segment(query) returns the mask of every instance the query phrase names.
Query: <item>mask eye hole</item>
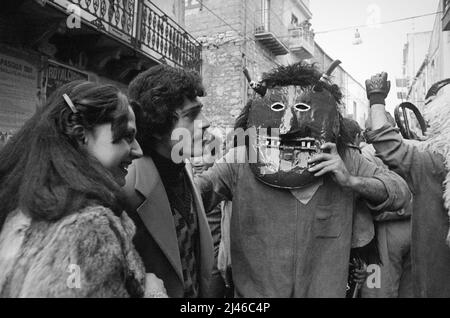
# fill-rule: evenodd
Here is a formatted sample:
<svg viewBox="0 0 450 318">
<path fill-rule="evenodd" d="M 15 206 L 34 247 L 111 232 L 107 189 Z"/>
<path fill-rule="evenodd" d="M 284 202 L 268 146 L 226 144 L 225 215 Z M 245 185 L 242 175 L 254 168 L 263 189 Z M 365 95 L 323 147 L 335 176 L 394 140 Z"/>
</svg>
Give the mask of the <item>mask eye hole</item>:
<svg viewBox="0 0 450 318">
<path fill-rule="evenodd" d="M 309 111 L 311 108 L 312 107 L 308 105 L 303 103 L 298 103 L 300 104 L 296 104 L 294 107 L 297 111 L 304 112 Z"/>
<path fill-rule="evenodd" d="M 279 112 L 285 110 L 285 108 L 286 108 L 284 104 L 278 102 L 276 103 L 275 103 L 271 105 L 271 109 L 276 112 Z"/>
</svg>

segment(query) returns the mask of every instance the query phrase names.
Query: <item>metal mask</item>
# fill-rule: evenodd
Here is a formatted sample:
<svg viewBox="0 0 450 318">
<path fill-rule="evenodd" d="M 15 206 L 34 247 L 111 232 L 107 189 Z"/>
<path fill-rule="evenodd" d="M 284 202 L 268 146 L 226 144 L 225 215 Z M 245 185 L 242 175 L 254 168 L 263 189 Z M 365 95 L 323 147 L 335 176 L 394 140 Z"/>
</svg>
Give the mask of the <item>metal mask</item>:
<svg viewBox="0 0 450 318">
<path fill-rule="evenodd" d="M 268 185 L 279 188 L 291 189 L 302 188 L 317 180 L 308 170 L 308 161 L 315 155 L 322 152 L 320 148 L 325 142 L 336 142 L 339 131 L 339 116 L 337 102 L 329 91 L 325 89 L 305 89 L 299 86 L 282 86 L 268 89 L 264 97 L 259 97 L 254 100 L 249 111 L 248 128 L 256 130 L 256 138 L 250 138 L 249 148 L 256 154 L 256 162 L 250 164 L 251 169 L 257 179 Z"/>
</svg>

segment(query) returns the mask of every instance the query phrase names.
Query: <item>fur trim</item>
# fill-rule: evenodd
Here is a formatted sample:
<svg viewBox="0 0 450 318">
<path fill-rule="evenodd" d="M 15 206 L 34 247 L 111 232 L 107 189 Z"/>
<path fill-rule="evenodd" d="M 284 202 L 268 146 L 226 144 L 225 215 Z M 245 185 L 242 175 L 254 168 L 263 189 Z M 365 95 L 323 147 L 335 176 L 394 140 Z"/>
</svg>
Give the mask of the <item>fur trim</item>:
<svg viewBox="0 0 450 318">
<path fill-rule="evenodd" d="M 15 210 L 9 214 L 6 220 L 0 236 L 0 291 L 2 290 L 7 281 L 7 277 L 6 273 L 10 272 L 13 268 L 19 254 L 23 242 L 25 238 L 25 234 L 29 227 L 31 222 L 31 219 L 19 210 Z"/>
<path fill-rule="evenodd" d="M 422 150 L 426 150 L 443 157 L 447 173 L 446 177 L 443 184 L 444 188 L 443 198 L 444 202 L 444 206 L 448 212 L 450 223 L 450 141 L 450 102 L 448 101 L 443 104 L 441 103 L 431 103 L 425 110 L 424 117 L 428 122 L 430 126 L 428 133 L 428 139 L 419 146 Z M 446 239 L 446 243 L 450 248 L 450 229 Z"/>
<path fill-rule="evenodd" d="M 34 221 L 27 225 L 23 236 L 19 231 L 13 231 L 1 230 L 0 241 L 23 237 L 12 258 L 14 264 L 7 269 L 0 272 L 0 281 L 4 282 L 0 287 L 0 297 L 131 297 L 135 296 L 142 297 L 144 293 L 145 275 L 145 269 L 131 242 L 135 227 L 125 213 L 120 218 L 114 215 L 109 209 L 98 206 L 87 208 L 75 214 L 70 215 L 56 222 Z M 5 228 L 13 227 L 17 229 L 23 223 L 21 218 L 11 217 Z M 5 255 L 2 250 L 0 254 L 0 265 Z"/>
</svg>

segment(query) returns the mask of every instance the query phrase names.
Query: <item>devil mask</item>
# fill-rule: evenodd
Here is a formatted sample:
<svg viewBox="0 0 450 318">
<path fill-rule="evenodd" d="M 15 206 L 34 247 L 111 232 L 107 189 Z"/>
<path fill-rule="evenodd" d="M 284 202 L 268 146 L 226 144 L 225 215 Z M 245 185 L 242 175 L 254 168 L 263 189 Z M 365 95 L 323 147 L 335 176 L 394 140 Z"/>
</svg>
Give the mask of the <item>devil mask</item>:
<svg viewBox="0 0 450 318">
<path fill-rule="evenodd" d="M 264 76 L 263 82 L 259 87 L 264 87 L 264 92 L 249 102 L 247 128 L 256 130 L 254 138 L 249 138 L 250 153 L 255 153 L 256 162 L 251 162 L 250 167 L 257 179 L 273 187 L 289 189 L 301 188 L 315 181 L 315 177 L 308 172 L 308 161 L 316 154 L 321 152 L 320 147 L 326 142 L 336 142 L 339 131 L 340 116 L 338 109 L 338 104 L 342 96 L 338 87 L 329 83 L 328 78 L 333 69 L 324 74 L 320 73 L 314 66 L 303 62 L 289 66 L 283 66 Z"/>
</svg>

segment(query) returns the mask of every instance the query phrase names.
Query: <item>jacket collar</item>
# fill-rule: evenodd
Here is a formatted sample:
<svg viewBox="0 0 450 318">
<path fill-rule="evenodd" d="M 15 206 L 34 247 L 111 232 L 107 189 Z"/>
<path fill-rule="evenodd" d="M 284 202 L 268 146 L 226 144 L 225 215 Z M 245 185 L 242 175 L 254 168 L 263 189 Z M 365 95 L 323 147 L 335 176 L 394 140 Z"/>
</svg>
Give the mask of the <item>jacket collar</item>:
<svg viewBox="0 0 450 318">
<path fill-rule="evenodd" d="M 137 208 L 137 212 L 142 220 L 146 228 L 167 258 L 176 272 L 182 283 L 183 281 L 182 268 L 176 231 L 173 217 L 168 198 L 161 178 L 154 162 L 150 157 L 144 157 L 133 162 L 134 166 L 132 170 L 135 175 L 135 183 L 134 187 L 145 199 L 143 203 Z M 192 191 L 193 197 L 194 208 L 198 216 L 198 226 L 200 238 L 201 278 L 205 283 L 209 279 L 214 261 L 212 239 L 203 206 L 202 200 L 200 195 L 196 189 L 193 178 L 192 167 L 187 160 L 185 167 Z"/>
</svg>

